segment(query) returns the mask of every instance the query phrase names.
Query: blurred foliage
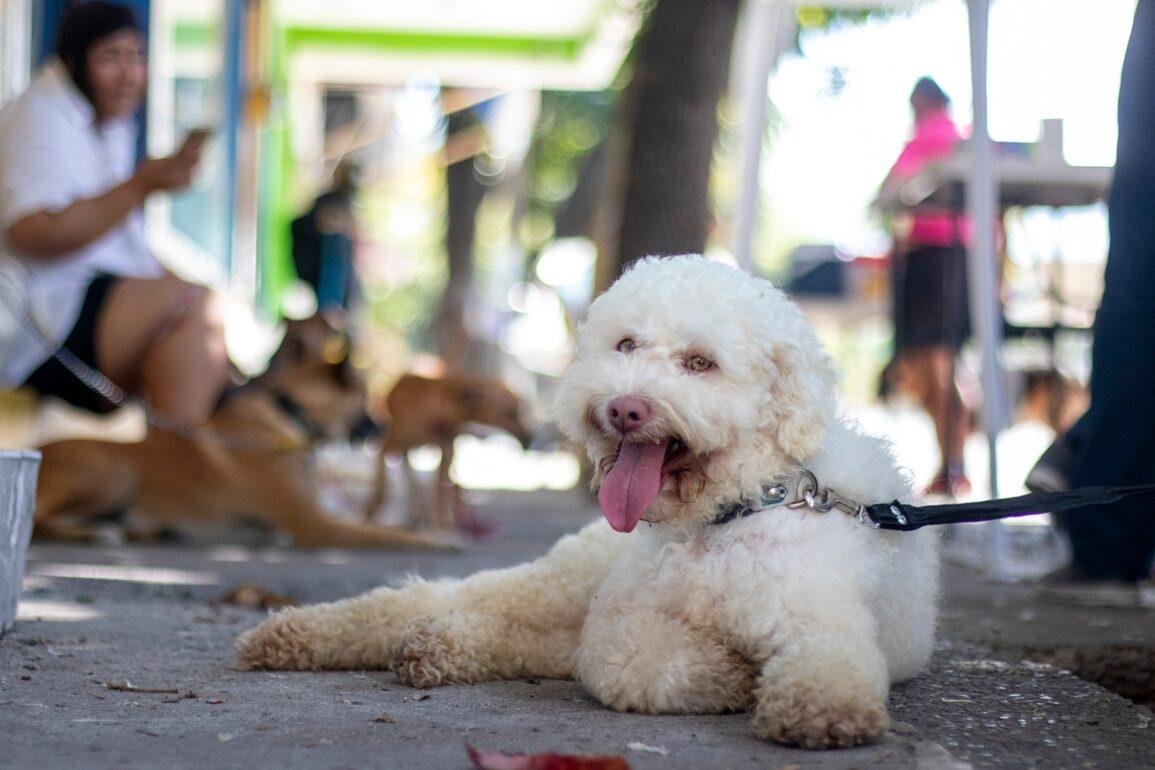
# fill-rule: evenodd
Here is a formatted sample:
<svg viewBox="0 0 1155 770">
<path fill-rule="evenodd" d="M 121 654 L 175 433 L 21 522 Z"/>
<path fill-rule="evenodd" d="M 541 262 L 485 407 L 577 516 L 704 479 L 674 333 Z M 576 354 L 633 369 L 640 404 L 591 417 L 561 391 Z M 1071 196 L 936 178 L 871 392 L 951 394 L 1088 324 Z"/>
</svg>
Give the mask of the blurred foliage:
<svg viewBox="0 0 1155 770">
<path fill-rule="evenodd" d="M 359 219 L 366 230 L 364 240 L 379 252 L 363 266 L 364 299 L 369 321 L 375 327 L 389 327 L 399 332 L 421 347 L 427 338 L 432 309 L 440 298 L 447 276 L 444 236 L 445 220 L 445 174 L 438 157 L 432 155 L 415 158 L 394 177 L 382 177 L 361 192 Z"/>
<path fill-rule="evenodd" d="M 830 8 L 818 6 L 799 6 L 795 15 L 799 30 L 825 30 L 840 24 L 859 23 L 874 15 L 891 13 L 887 10 L 866 8 L 856 9 Z"/>
<path fill-rule="evenodd" d="M 855 25 L 873 19 L 887 19 L 899 15 L 906 15 L 909 11 L 905 9 L 889 7 L 841 8 L 832 8 L 820 6 L 798 6 L 796 14 L 797 26 L 800 31 L 828 31 L 835 28 Z"/>
<path fill-rule="evenodd" d="M 606 139 L 613 121 L 619 92 L 615 90 L 586 92 L 542 92 L 540 112 L 529 157 L 527 190 L 528 198 L 527 212 L 519 232 L 531 254 L 540 251 L 554 233 L 554 222 L 560 209 L 574 194 L 592 151 Z"/>
<path fill-rule="evenodd" d="M 805 38 L 808 34 L 827 32 L 838 28 L 858 25 L 875 20 L 884 20 L 904 15 L 909 15 L 910 10 L 901 8 L 830 8 L 817 5 L 807 5 L 797 7 L 794 49 L 802 53 Z"/>
</svg>

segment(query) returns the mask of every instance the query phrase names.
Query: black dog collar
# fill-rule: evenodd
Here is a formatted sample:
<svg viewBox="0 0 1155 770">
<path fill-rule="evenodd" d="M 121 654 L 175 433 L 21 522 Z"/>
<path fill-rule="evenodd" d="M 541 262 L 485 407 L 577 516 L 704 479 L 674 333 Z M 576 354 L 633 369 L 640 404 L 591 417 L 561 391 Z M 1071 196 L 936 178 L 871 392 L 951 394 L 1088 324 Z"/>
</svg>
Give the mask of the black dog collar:
<svg viewBox="0 0 1155 770">
<path fill-rule="evenodd" d="M 273 395 L 277 406 L 282 411 L 302 428 L 306 433 L 310 440 L 314 442 L 324 440 L 327 436 L 327 432 L 324 427 L 310 419 L 303 407 L 284 391 L 278 390 Z"/>
<path fill-rule="evenodd" d="M 720 508 L 715 517 L 708 523 L 712 525 L 722 525 L 758 512 L 784 505 L 787 501 L 789 494 L 789 490 L 786 484 L 780 481 L 775 481 L 761 486 L 760 500 L 756 501 L 746 500 L 740 500 Z"/>
</svg>

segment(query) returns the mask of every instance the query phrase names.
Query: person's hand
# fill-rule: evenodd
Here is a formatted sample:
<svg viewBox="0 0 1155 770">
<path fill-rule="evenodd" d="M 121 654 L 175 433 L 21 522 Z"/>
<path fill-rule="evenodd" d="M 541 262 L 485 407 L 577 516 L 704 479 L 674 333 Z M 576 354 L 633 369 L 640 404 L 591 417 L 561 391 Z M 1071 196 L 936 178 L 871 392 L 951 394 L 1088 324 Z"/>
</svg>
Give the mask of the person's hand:
<svg viewBox="0 0 1155 770">
<path fill-rule="evenodd" d="M 11 224 L 3 234 L 8 244 L 16 251 L 33 257 L 46 258 L 69 256 L 121 224 L 152 192 L 178 190 L 190 186 L 200 161 L 202 145 L 210 132 L 203 130 L 193 130 L 180 149 L 169 157 L 145 160 L 128 180 L 96 196 L 75 200 L 62 210 L 45 209 L 27 214 Z"/>
<path fill-rule="evenodd" d="M 188 133 L 183 144 L 175 156 L 191 160 L 195 163 L 199 163 L 202 148 L 205 142 L 212 134 L 212 130 L 205 128 L 194 129 Z"/>
<path fill-rule="evenodd" d="M 202 146 L 209 132 L 197 130 L 190 133 L 180 149 L 174 154 L 168 157 L 146 160 L 136 170 L 133 179 L 145 195 L 158 191 L 172 191 L 187 188 L 191 183 L 200 161 Z"/>
</svg>

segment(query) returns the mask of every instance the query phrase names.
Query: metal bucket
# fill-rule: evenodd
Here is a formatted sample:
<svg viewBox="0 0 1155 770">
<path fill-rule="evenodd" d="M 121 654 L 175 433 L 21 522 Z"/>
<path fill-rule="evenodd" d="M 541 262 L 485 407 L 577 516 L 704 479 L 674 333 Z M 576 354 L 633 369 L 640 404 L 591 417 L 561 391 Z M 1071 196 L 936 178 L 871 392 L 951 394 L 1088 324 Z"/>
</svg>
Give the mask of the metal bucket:
<svg viewBox="0 0 1155 770">
<path fill-rule="evenodd" d="M 0 450 L 0 635 L 14 623 L 24 573 L 28 546 L 33 526 L 36 484 L 41 455 L 38 451 L 24 450 Z"/>
</svg>

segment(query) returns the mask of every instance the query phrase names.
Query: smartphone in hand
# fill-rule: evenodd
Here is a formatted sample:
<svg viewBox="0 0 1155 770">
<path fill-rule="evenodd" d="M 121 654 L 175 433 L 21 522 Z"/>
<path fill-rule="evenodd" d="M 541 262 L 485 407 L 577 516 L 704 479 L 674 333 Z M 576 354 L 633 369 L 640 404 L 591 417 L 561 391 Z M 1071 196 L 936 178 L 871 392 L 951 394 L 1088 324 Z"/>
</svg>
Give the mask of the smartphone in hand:
<svg viewBox="0 0 1155 770">
<path fill-rule="evenodd" d="M 177 154 L 182 155 L 189 153 L 195 154 L 199 152 L 204 143 L 213 133 L 212 128 L 197 128 L 190 130 Z"/>
</svg>

